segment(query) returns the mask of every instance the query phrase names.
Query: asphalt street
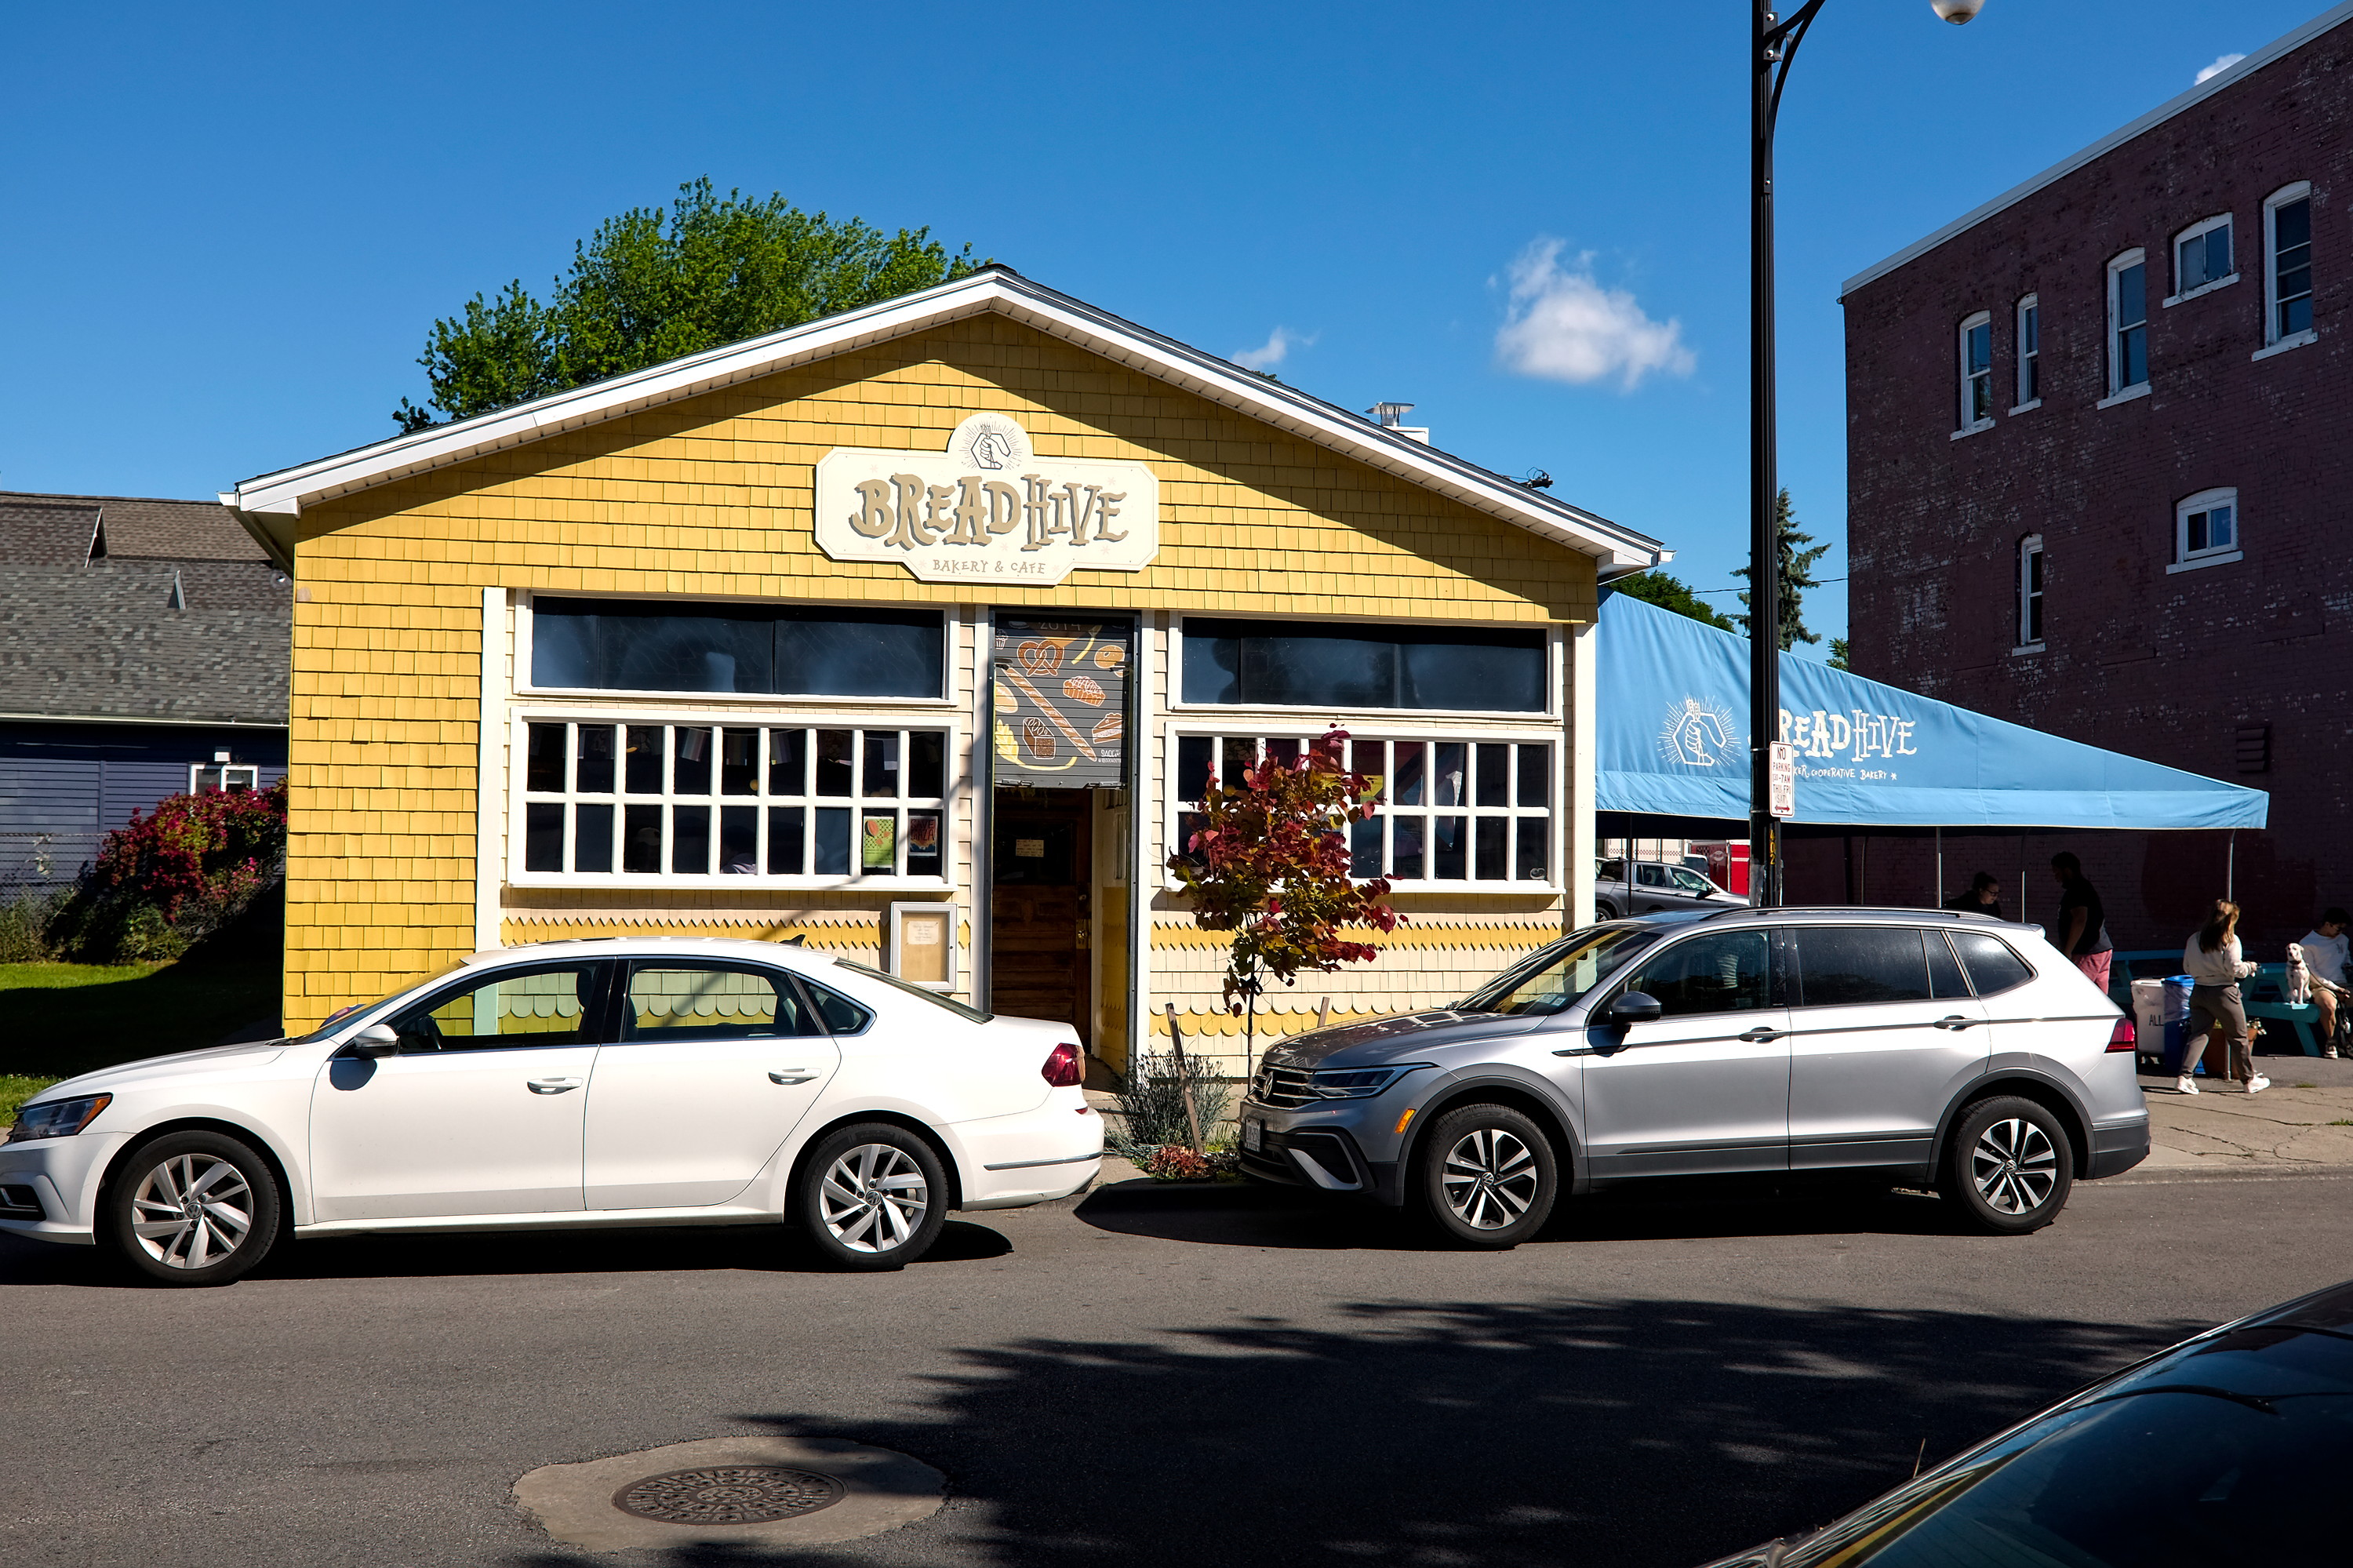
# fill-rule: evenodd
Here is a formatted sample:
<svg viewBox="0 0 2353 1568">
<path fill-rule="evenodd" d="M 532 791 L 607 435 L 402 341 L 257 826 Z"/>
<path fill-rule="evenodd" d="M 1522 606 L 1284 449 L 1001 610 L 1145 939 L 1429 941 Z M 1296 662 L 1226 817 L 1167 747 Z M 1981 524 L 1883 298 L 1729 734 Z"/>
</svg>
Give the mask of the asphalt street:
<svg viewBox="0 0 2353 1568">
<path fill-rule="evenodd" d="M 2018 1240 L 1955 1234 L 1935 1199 L 1708 1191 L 1580 1202 L 1538 1243 L 1493 1256 L 1430 1250 L 1378 1216 L 1254 1190 L 1114 1186 L 1074 1206 L 959 1220 L 934 1258 L 892 1277 L 825 1274 L 783 1231 L 669 1231 L 301 1243 L 234 1288 L 175 1292 L 124 1285 L 93 1254 L 0 1239 L 0 1452 L 7 1467 L 0 1534 L 10 1564 L 851 1564 L 1682 1565 L 1822 1520 L 2103 1372 L 2203 1326 L 2353 1275 L 2353 1174 L 2133 1180 L 2083 1187 L 2054 1228 Z M 757 1432 L 846 1438 L 911 1453 L 950 1478 L 946 1507 L 892 1534 L 796 1554 L 588 1555 L 553 1544 L 508 1499 L 522 1471 L 684 1440 Z"/>
</svg>

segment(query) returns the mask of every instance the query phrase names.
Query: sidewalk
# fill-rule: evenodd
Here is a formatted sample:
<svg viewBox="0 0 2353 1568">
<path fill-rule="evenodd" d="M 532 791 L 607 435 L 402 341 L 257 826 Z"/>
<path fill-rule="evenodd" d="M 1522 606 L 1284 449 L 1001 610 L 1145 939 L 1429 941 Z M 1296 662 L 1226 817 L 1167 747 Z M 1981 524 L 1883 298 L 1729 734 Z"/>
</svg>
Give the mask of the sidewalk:
<svg viewBox="0 0 2353 1568">
<path fill-rule="evenodd" d="M 2353 1061 L 2259 1054 L 2256 1065 L 2272 1079 L 2274 1086 L 2252 1097 L 2212 1076 L 2197 1080 L 2201 1092 L 2194 1097 L 2175 1094 L 2171 1078 L 2145 1075 L 2140 1079 L 2151 1118 L 2152 1150 L 2147 1160 L 2128 1175 L 2177 1176 L 2194 1171 L 2257 1171 L 2277 1174 L 2297 1171 L 2353 1168 Z"/>
</svg>

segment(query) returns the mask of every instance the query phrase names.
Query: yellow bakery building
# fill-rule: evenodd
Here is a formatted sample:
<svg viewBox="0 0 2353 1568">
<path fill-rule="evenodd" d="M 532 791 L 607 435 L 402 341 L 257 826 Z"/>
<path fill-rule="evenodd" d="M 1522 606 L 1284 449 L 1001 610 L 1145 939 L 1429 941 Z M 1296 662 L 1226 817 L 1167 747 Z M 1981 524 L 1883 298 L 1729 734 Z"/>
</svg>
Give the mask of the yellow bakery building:
<svg viewBox="0 0 2353 1568">
<path fill-rule="evenodd" d="M 1591 911 L 1595 615 L 1599 585 L 1666 558 L 1657 541 L 1432 448 L 1422 432 L 1344 410 L 995 267 L 914 295 L 253 479 L 223 498 L 295 578 L 285 1026 L 295 1031 L 484 948 L 628 933 L 797 938 L 1006 1012 L 1070 1019 L 1114 1069 L 1175 1011 L 1192 1044 L 1239 1060 L 1238 1027 L 1219 1008 L 1222 941 L 1195 927 L 1165 866 L 1207 776 L 1341 726 L 1385 795 L 1351 845 L 1359 874 L 1389 875 L 1406 919 L 1377 960 L 1265 998 L 1262 1033 L 1440 1003 Z"/>
</svg>

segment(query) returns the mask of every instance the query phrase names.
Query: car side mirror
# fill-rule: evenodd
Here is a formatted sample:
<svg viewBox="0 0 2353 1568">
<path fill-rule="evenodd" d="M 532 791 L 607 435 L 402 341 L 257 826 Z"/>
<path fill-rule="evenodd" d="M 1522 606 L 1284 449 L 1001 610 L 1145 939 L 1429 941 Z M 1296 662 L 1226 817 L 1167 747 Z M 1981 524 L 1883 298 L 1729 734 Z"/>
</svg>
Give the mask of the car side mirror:
<svg viewBox="0 0 2353 1568">
<path fill-rule="evenodd" d="M 1655 1022 L 1663 1015 L 1662 1004 L 1649 994 L 1639 991 L 1627 991 L 1615 1000 L 1609 1010 L 1609 1023 L 1621 1026 L 1641 1022 Z"/>
<path fill-rule="evenodd" d="M 397 1032 L 387 1023 L 376 1022 L 356 1033 L 346 1044 L 346 1049 L 352 1056 L 371 1059 L 396 1054 L 400 1050 L 400 1037 Z"/>
</svg>

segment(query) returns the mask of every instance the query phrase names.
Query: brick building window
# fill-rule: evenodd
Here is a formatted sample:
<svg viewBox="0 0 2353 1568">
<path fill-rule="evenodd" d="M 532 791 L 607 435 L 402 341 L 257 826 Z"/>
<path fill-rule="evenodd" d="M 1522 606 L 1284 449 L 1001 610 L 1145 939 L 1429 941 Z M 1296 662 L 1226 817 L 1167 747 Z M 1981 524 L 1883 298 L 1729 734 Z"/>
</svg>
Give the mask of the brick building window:
<svg viewBox="0 0 2353 1568">
<path fill-rule="evenodd" d="M 2220 488 L 2199 493 L 2177 503 L 2176 561 L 2169 570 L 2176 571 L 2242 558 L 2236 489 Z"/>
<path fill-rule="evenodd" d="M 2041 399 L 2040 384 L 2040 310 L 2038 294 L 2028 294 L 2019 301 L 2016 310 L 2017 379 L 2017 405 L 2011 412 L 2022 412 L 2038 405 Z"/>
<path fill-rule="evenodd" d="M 2168 304 L 2177 303 L 2192 296 L 2236 281 L 2232 251 L 2232 224 L 2231 215 L 2225 214 L 2206 219 L 2183 231 L 2174 241 L 2175 291 Z"/>
<path fill-rule="evenodd" d="M 2110 399 L 2118 398 L 2147 387 L 2148 377 L 2147 338 L 2147 270 L 2145 251 L 2136 248 L 2111 260 L 2107 269 L 2107 300 L 2109 326 L 2108 386 Z"/>
<path fill-rule="evenodd" d="M 2311 247 L 2311 187 L 2309 182 L 2299 182 L 2284 188 L 2266 200 L 2264 212 L 2266 259 L 2266 345 L 2313 341 Z"/>
<path fill-rule="evenodd" d="M 2044 641 L 2044 549 L 2042 537 L 2039 535 L 2024 537 L 2019 545 L 2017 568 L 2018 645 L 2014 652 L 2024 652 L 2041 648 Z"/>
<path fill-rule="evenodd" d="M 1989 428 L 1993 421 L 1993 387 L 1990 313 L 1980 311 L 1963 321 L 1959 329 L 1959 430 L 1967 431 Z"/>
</svg>

